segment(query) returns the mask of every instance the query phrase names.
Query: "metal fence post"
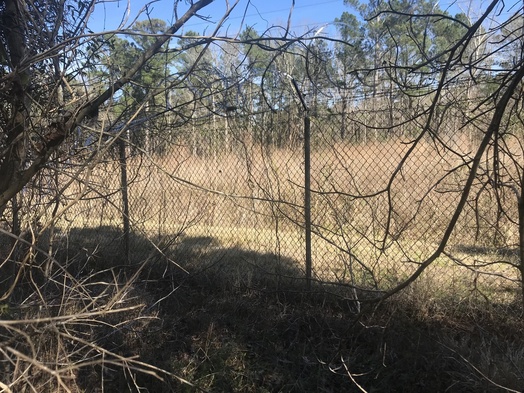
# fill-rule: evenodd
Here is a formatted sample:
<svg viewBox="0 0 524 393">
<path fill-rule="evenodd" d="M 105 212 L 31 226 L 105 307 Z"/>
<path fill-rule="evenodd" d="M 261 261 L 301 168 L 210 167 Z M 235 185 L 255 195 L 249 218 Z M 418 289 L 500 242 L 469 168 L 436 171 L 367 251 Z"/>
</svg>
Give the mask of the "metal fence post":
<svg viewBox="0 0 524 393">
<path fill-rule="evenodd" d="M 304 118 L 304 166 L 305 170 L 304 187 L 304 209 L 305 231 L 305 238 L 306 256 L 305 254 L 306 262 L 306 281 L 307 291 L 311 290 L 312 266 L 311 239 L 311 192 L 310 185 L 311 181 L 310 142 L 310 119 L 307 111 Z"/>
<path fill-rule="evenodd" d="M 130 262 L 130 231 L 129 208 L 128 189 L 127 170 L 127 166 L 126 145 L 124 140 L 120 137 L 118 142 L 119 150 L 119 160 L 121 172 L 121 185 L 122 207 L 123 231 L 123 246 L 124 256 L 127 264 Z"/>
<path fill-rule="evenodd" d="M 306 287 L 309 292 L 311 289 L 312 267 L 311 238 L 311 193 L 310 184 L 311 180 L 310 149 L 310 123 L 309 110 L 306 104 L 303 96 L 294 78 L 291 78 L 292 83 L 296 91 L 304 110 L 304 175 L 304 212 L 305 234 L 305 253 Z"/>
</svg>

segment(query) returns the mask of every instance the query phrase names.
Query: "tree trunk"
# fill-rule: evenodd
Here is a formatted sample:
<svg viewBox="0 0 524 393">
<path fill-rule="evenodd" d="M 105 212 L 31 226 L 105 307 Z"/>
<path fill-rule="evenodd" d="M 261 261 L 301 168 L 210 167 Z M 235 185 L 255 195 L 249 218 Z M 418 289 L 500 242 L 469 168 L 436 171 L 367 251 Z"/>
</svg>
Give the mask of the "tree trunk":
<svg viewBox="0 0 524 393">
<path fill-rule="evenodd" d="M 520 195 L 518 198 L 518 215 L 519 237 L 519 259 L 518 261 L 519 265 L 521 292 L 521 300 L 524 307 L 524 173 L 521 179 L 520 191 Z"/>
</svg>

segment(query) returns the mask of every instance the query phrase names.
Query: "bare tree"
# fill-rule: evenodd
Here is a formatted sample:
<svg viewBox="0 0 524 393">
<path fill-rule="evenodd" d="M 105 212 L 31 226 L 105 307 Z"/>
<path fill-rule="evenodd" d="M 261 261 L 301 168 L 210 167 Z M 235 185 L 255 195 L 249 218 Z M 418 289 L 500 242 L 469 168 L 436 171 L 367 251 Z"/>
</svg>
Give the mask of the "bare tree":
<svg viewBox="0 0 524 393">
<path fill-rule="evenodd" d="M 85 283 L 96 278 L 87 271 L 85 279 L 78 280 L 79 265 L 71 270 L 59 264 L 52 249 L 52 239 L 46 244 L 35 241 L 44 226 L 49 229 L 57 212 L 65 210 L 89 192 L 96 192 L 92 185 L 104 180 L 92 176 L 94 169 L 111 151 L 111 146 L 123 139 L 129 125 L 143 109 L 143 103 L 125 118 L 116 119 L 108 115 L 111 101 L 125 87 L 137 80 L 137 75 L 160 53 L 168 50 L 170 41 L 191 17 L 195 17 L 214 0 L 191 1 L 184 4 L 174 1 L 175 21 L 162 32 L 143 32 L 145 45 L 130 65 L 115 79 L 108 78 L 95 83 L 87 78 L 89 73 L 99 67 L 97 53 L 112 35 L 124 34 L 123 30 L 93 33 L 86 26 L 95 6 L 95 1 L 33 1 L 8 0 L 0 2 L 0 212 L 0 299 L 3 313 L 10 321 L 1 321 L 2 341 L 0 345 L 2 390 L 17 391 L 22 387 L 36 391 L 69 391 L 77 389 L 82 368 L 97 364 L 105 370 L 108 365 L 117 365 L 129 376 L 138 371 L 158 377 L 163 373 L 155 368 L 117 353 L 88 337 L 80 326 L 90 319 L 98 326 L 111 326 L 110 315 L 118 315 L 124 325 L 143 317 L 141 306 L 127 303 L 127 294 L 143 268 L 120 283 L 118 277 L 99 292 L 86 288 Z M 203 45 L 214 36 L 235 5 L 227 3 L 224 17 L 212 34 L 202 39 Z M 51 335 L 47 329 L 34 335 L 39 324 L 57 327 Z M 47 269 L 34 257 L 38 253 L 46 255 Z M 86 295 L 79 304 L 72 298 L 84 291 Z M 78 190 L 66 197 L 63 191 L 69 187 Z M 21 307 L 21 303 L 41 305 L 37 307 Z M 157 89 L 149 93 L 143 101 L 158 93 Z M 108 187 L 108 194 L 119 192 Z M 107 204 L 115 203 L 105 195 Z M 142 260 L 146 265 L 151 254 Z M 112 129 L 116 120 L 121 123 Z"/>
<path fill-rule="evenodd" d="M 4 125 L 1 162 L 0 197 L 0 208 L 3 213 L 7 204 L 48 161 L 52 153 L 86 118 L 96 116 L 101 106 L 124 86 L 131 82 L 133 78 L 177 31 L 203 8 L 213 0 L 192 1 L 188 10 L 181 16 L 162 34 L 157 35 L 149 47 L 142 52 L 135 62 L 121 77 L 95 96 L 71 97 L 67 103 L 64 99 L 64 89 L 75 75 L 78 64 L 74 57 L 82 52 L 82 47 L 92 36 L 83 36 L 86 26 L 86 21 L 95 2 L 80 3 L 78 8 L 84 12 L 80 16 L 68 14 L 72 6 L 66 2 L 54 3 L 50 13 L 40 10 L 48 9 L 47 5 L 28 5 L 14 0 L 3 3 L 2 16 L 5 22 L 2 34 L 4 63 L 2 79 L 6 100 L 2 121 Z"/>
<path fill-rule="evenodd" d="M 333 176 L 321 175 L 314 185 L 314 198 L 331 210 L 332 222 L 327 222 L 324 215 L 319 216 L 314 227 L 316 234 L 346 255 L 346 266 L 354 278 L 357 271 L 363 282 L 350 280 L 362 290 L 377 290 L 382 300 L 412 285 L 431 265 L 437 263 L 454 265 L 470 272 L 475 294 L 487 291 L 479 282 L 488 277 L 497 276 L 513 285 L 519 281 L 524 301 L 522 177 L 520 110 L 524 69 L 522 58 L 522 7 L 512 8 L 504 19 L 498 16 L 506 6 L 493 0 L 475 21 L 468 20 L 464 15 L 452 16 L 435 8 L 426 10 L 403 9 L 400 3 L 390 1 L 367 15 L 373 34 L 366 44 L 366 35 L 358 45 L 373 47 L 376 33 L 395 50 L 380 64 L 361 65 L 356 61 L 350 73 L 365 89 L 372 78 L 373 104 L 360 95 L 342 89 L 342 101 L 352 97 L 355 110 L 346 117 L 344 107 L 342 125 L 350 123 L 365 130 L 373 130 L 378 141 L 400 141 L 398 146 L 387 145 L 375 152 L 375 165 L 385 153 L 382 172 L 364 162 L 371 156 L 360 157 L 364 166 L 355 168 L 350 163 L 364 153 L 331 140 L 331 134 L 322 136 L 324 143 L 333 145 L 335 156 L 329 165 L 344 173 L 345 183 Z M 380 101 L 376 98 L 381 91 L 387 99 L 380 116 Z M 416 243 L 422 239 L 433 246 L 422 249 Z M 405 31 L 405 44 L 399 44 L 400 31 Z M 377 20 L 388 21 L 379 33 Z M 366 108 L 374 107 L 375 112 L 366 117 Z M 343 53 L 344 43 L 340 41 L 338 51 Z M 379 73 L 381 86 L 374 80 Z M 480 255 L 468 250 L 479 250 Z"/>
</svg>

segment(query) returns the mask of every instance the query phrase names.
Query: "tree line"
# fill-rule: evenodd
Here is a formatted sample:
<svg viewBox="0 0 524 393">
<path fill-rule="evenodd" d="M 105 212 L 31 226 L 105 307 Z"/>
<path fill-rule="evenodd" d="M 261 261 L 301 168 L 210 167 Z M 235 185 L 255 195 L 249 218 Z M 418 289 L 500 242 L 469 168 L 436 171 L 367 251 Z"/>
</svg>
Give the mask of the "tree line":
<svg viewBox="0 0 524 393">
<path fill-rule="evenodd" d="M 458 100 L 455 95 L 438 105 L 444 109 L 452 105 L 456 111 L 470 104 L 494 78 L 496 65 L 488 54 L 487 34 L 483 29 L 477 30 L 468 43 L 460 43 L 474 24 L 464 13 L 450 14 L 429 1 L 396 1 L 389 2 L 375 1 L 367 3 L 346 2 L 348 9 L 333 22 L 337 32 L 335 37 L 323 35 L 324 25 L 295 36 L 279 26 L 260 31 L 247 25 L 236 38 L 201 35 L 194 31 L 175 36 L 149 61 L 105 108 L 100 108 L 110 124 L 120 124 L 134 112 L 140 111 L 138 117 L 146 121 L 128 131 L 128 141 L 149 151 L 163 152 L 172 143 L 185 143 L 196 153 L 207 154 L 227 146 L 238 132 L 261 144 L 276 146 L 294 146 L 300 141 L 301 131 L 296 125 L 301 109 L 291 80 L 295 80 L 306 100 L 310 113 L 327 119 L 322 131 L 339 140 L 365 141 L 370 127 L 382 131 L 373 133 L 382 137 L 410 134 L 409 120 L 421 116 L 421 109 L 434 96 L 443 73 L 447 73 L 446 89 L 467 92 Z M 132 31 L 98 36 L 89 45 L 81 87 L 96 91 L 108 81 L 120 79 L 137 58 L 166 27 L 165 21 L 150 19 L 133 24 Z M 448 55 L 462 45 L 460 59 L 448 64 Z M 468 83 L 468 72 L 484 83 Z M 503 56 L 497 56 L 497 63 L 507 59 Z"/>
</svg>

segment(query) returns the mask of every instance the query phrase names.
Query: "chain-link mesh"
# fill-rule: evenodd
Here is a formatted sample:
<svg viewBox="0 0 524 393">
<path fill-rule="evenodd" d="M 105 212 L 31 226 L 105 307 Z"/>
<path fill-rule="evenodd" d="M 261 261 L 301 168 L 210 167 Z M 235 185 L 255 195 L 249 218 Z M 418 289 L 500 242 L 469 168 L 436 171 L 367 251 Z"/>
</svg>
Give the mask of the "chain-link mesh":
<svg viewBox="0 0 524 393">
<path fill-rule="evenodd" d="M 292 8 L 287 25 L 259 31 L 241 22 L 243 31 L 233 34 L 228 26 L 234 4 L 215 27 L 199 36 L 184 23 L 210 1 L 195 1 L 179 19 L 175 2 L 173 26 L 153 18 L 146 6 L 139 14 L 152 17 L 108 33 L 81 34 L 94 7 L 79 2 L 76 8 L 64 1 L 43 14 L 40 7 L 19 7 L 12 1 L 0 6 L 0 14 L 12 22 L 0 30 L 0 97 L 0 268 L 3 387 L 31 386 L 32 391 L 90 389 L 95 384 L 141 389 L 136 372 L 165 379 L 168 388 L 173 377 L 187 388 L 236 391 L 302 389 L 337 391 L 365 387 L 398 390 L 436 385 L 443 390 L 495 386 L 521 387 L 518 335 L 524 302 L 524 152 L 522 10 L 504 14 L 504 3 L 492 2 L 477 22 L 462 14 L 454 18 L 433 4 L 378 2 L 343 12 L 337 20 L 297 36 L 291 28 Z"/>
<path fill-rule="evenodd" d="M 129 258 L 133 261 L 146 257 L 152 247 L 166 253 L 172 248 L 177 249 L 175 262 L 183 267 L 187 256 L 197 256 L 201 263 L 240 259 L 266 273 L 304 279 L 306 250 L 304 213 L 305 165 L 311 165 L 312 275 L 315 282 L 337 284 L 371 293 L 389 292 L 423 270 L 419 283 L 460 299 L 478 296 L 491 302 L 512 302 L 519 293 L 517 199 L 512 188 L 494 184 L 491 171 L 495 161 L 506 167 L 502 175 L 511 180 L 510 154 L 518 154 L 516 140 L 509 139 L 496 158 L 490 148 L 481 158 L 476 175 L 469 179 L 475 153 L 483 137 L 483 131 L 472 126 L 456 128 L 460 112 L 433 120 L 438 128 L 430 128 L 427 114 L 411 114 L 397 108 L 367 110 L 358 108 L 339 113 L 329 112 L 301 113 L 298 104 L 289 110 L 255 114 L 234 110 L 192 121 L 167 133 L 165 129 L 153 132 L 153 124 L 142 124 L 121 135 L 126 144 L 123 151 L 115 147 L 98 156 L 95 150 L 83 154 L 99 157 L 81 170 L 73 163 L 62 163 L 59 180 L 43 174 L 38 181 L 65 185 L 56 211 L 64 211 L 59 226 L 75 233 L 72 237 L 84 243 L 81 247 L 95 262 L 99 251 L 105 248 L 117 259 L 123 255 L 126 241 L 131 243 Z M 304 116 L 311 116 L 311 163 L 304 162 Z M 125 237 L 125 204 L 129 212 L 130 240 Z M 131 135 L 140 133 L 140 145 L 132 144 Z M 472 184 L 468 196 L 463 195 L 469 180 Z M 465 199 L 464 207 L 458 208 L 461 198 Z"/>
</svg>

